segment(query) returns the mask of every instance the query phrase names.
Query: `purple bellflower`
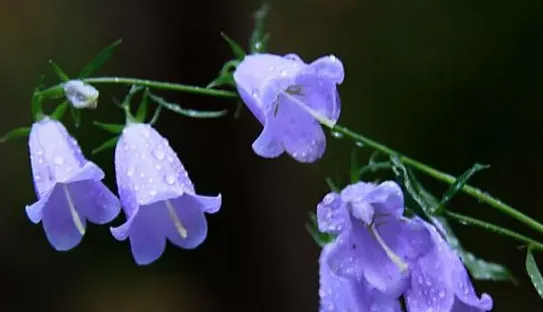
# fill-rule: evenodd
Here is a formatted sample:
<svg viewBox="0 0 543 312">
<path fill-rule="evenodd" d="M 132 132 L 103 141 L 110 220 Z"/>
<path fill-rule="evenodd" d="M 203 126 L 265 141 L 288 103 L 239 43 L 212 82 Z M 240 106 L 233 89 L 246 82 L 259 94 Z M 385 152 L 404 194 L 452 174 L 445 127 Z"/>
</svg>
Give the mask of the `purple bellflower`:
<svg viewBox="0 0 543 312">
<path fill-rule="evenodd" d="M 252 148 L 257 155 L 268 158 L 278 157 L 285 151 L 299 162 L 314 162 L 323 155 L 326 145 L 326 138 L 319 122 L 333 128 L 340 115 L 340 102 L 337 85 L 342 83 L 344 76 L 344 70 L 341 61 L 333 55 L 320 58 L 309 64 L 304 63 L 297 55 L 293 54 L 282 56 L 270 54 L 254 54 L 246 56 L 236 69 L 234 73 L 234 78 L 239 94 L 247 106 L 263 126 L 263 130 L 258 138 L 253 143 Z"/>
<path fill-rule="evenodd" d="M 395 182 L 387 181 L 378 185 L 361 182 L 347 186 L 341 193 L 328 193 L 316 209 L 320 231 L 337 235 L 336 239 L 331 245 L 328 262 L 331 271 L 340 276 L 357 281 L 365 280 L 371 288 L 375 288 L 386 298 L 396 298 L 404 294 L 409 312 L 427 311 L 440 312 L 490 311 L 493 301 L 484 293 L 481 299 L 477 298 L 466 271 L 458 257 L 437 232 L 435 228 L 418 217 L 410 219 L 403 217 L 404 201 L 401 189 Z"/>
<path fill-rule="evenodd" d="M 30 157 L 35 189 L 38 199 L 36 203 L 26 207 L 28 218 L 35 224 L 42 222 L 48 240 L 55 249 L 61 251 L 69 250 L 79 244 L 85 232 L 86 226 L 86 220 L 98 224 L 104 224 L 113 220 L 120 213 L 120 204 L 118 199 L 101 181 L 104 177 L 104 172 L 92 162 L 85 159 L 75 139 L 70 136 L 64 126 L 59 122 L 46 117 L 32 125 L 29 140 Z"/>
<path fill-rule="evenodd" d="M 402 312 L 400 304 L 397 299 L 384 297 L 375 289 L 368 286 L 367 282 L 363 279 L 349 279 L 344 277 L 338 276 L 330 270 L 328 263 L 328 258 L 332 248 L 330 244 L 323 246 L 319 260 L 320 274 L 320 286 L 319 290 L 320 302 L 319 312 L 342 312 L 346 311 L 353 312 L 368 312 L 372 311 L 387 312 Z"/>
<path fill-rule="evenodd" d="M 141 265 L 149 264 L 159 258 L 165 250 L 166 238 L 172 243 L 182 248 L 191 249 L 201 244 L 207 235 L 207 224 L 204 213 L 214 213 L 218 211 L 221 205 L 221 196 L 211 197 L 197 195 L 185 169 L 179 159 L 166 140 L 148 124 L 134 123 L 128 125 L 124 130 L 116 146 L 115 157 L 115 167 L 119 194 L 127 221 L 121 226 L 111 229 L 113 236 L 118 240 L 124 240 L 129 237 L 133 256 L 136 262 Z"/>
</svg>

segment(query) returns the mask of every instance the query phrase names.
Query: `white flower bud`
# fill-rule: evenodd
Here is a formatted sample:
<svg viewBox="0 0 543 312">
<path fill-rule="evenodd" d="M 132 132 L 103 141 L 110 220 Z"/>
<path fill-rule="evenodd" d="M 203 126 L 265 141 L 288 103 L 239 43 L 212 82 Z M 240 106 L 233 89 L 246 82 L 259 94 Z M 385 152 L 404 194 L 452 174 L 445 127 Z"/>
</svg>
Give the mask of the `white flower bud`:
<svg viewBox="0 0 543 312">
<path fill-rule="evenodd" d="M 97 107 L 97 103 L 99 95 L 99 91 L 92 86 L 84 83 L 80 80 L 69 80 L 64 85 L 64 89 L 65 95 L 69 102 L 76 108 L 80 109 L 84 108 L 88 108 L 93 109 Z"/>
</svg>

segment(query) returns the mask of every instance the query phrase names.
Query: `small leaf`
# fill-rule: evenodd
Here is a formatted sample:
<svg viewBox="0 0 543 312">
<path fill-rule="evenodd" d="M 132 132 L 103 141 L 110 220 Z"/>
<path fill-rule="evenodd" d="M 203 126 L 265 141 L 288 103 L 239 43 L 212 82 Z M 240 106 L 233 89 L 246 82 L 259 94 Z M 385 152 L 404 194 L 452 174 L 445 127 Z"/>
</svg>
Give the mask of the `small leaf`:
<svg viewBox="0 0 543 312">
<path fill-rule="evenodd" d="M 340 192 L 340 189 L 332 179 L 333 178 L 327 177 L 326 179 L 326 183 L 327 183 L 331 191 L 338 193 Z"/>
<path fill-rule="evenodd" d="M 458 254 L 474 279 L 480 280 L 509 281 L 516 283 L 516 279 L 512 274 L 505 266 L 478 258 L 472 253 L 464 249 L 459 240 L 454 233 L 446 218 L 432 215 L 440 205 L 439 200 L 424 188 L 412 172 L 403 165 L 397 156 L 391 156 L 390 158 L 393 164 L 393 170 L 402 182 L 407 194 L 416 204 L 422 214 L 420 216 L 432 223 L 449 244 Z"/>
<path fill-rule="evenodd" d="M 67 81 L 70 79 L 69 77 L 53 60 L 49 60 L 49 64 L 50 64 L 54 72 L 59 79 L 60 80 L 63 82 Z"/>
<path fill-rule="evenodd" d="M 226 85 L 229 86 L 235 86 L 235 83 L 232 74 L 227 74 L 218 77 L 209 83 L 209 84 L 205 87 L 209 89 Z"/>
<path fill-rule="evenodd" d="M 269 12 L 271 7 L 268 1 L 264 1 L 261 6 L 254 14 L 255 22 L 255 26 L 253 31 L 251 35 L 249 44 L 251 53 L 262 53 L 266 51 L 269 34 L 265 33 L 265 23 Z"/>
<path fill-rule="evenodd" d="M 327 244 L 332 242 L 335 238 L 334 236 L 327 233 L 323 233 L 318 230 L 318 226 L 317 219 L 315 213 L 311 212 L 308 212 L 308 214 L 310 221 L 304 225 L 306 229 L 307 230 L 314 240 L 320 247 L 324 247 Z"/>
<path fill-rule="evenodd" d="M 77 77 L 81 79 L 89 77 L 92 73 L 99 69 L 111 56 L 114 51 L 120 44 L 122 40 L 118 38 L 118 40 L 114 42 L 108 46 L 102 49 L 83 69 Z"/>
<path fill-rule="evenodd" d="M 108 140 L 98 147 L 92 151 L 92 155 L 95 155 L 101 152 L 114 147 L 116 144 L 119 138 L 120 137 L 116 136 Z"/>
<path fill-rule="evenodd" d="M 38 94 L 39 90 L 36 88 L 33 95 L 31 102 L 31 111 L 34 122 L 35 121 L 41 120 L 43 117 L 42 97 Z"/>
<path fill-rule="evenodd" d="M 181 115 L 193 118 L 216 118 L 224 116 L 227 112 L 227 110 L 215 111 L 200 111 L 189 109 L 184 109 L 176 104 L 167 102 L 163 99 L 155 95 L 150 93 L 149 97 L 159 105 L 163 106 L 165 108 Z"/>
<path fill-rule="evenodd" d="M 3 143 L 9 140 L 26 137 L 30 134 L 31 127 L 21 127 L 12 130 L 0 138 L 0 143 Z"/>
<path fill-rule="evenodd" d="M 537 264 L 533 255 L 531 248 L 528 248 L 526 259 L 526 264 L 525 262 L 527 272 L 532 282 L 532 283 L 540 297 L 543 299 L 543 277 L 540 271 L 537 266 Z"/>
<path fill-rule="evenodd" d="M 81 111 L 72 106 L 69 106 L 71 115 L 74 122 L 75 127 L 78 128 L 81 124 Z"/>
<path fill-rule="evenodd" d="M 155 125 L 158 120 L 159 117 L 162 111 L 163 107 L 164 106 L 158 105 L 156 109 L 150 122 L 148 123 L 151 125 Z"/>
<path fill-rule="evenodd" d="M 458 193 L 473 175 L 479 171 L 489 168 L 489 165 L 483 165 L 476 163 L 471 168 L 466 171 L 458 178 L 456 180 L 449 188 L 443 196 L 441 200 L 440 206 L 440 210 L 446 206 L 448 202 L 452 199 L 452 197 Z"/>
<path fill-rule="evenodd" d="M 142 98 L 142 99 L 136 113 L 135 119 L 139 122 L 144 122 L 145 118 L 146 118 L 148 105 L 149 97 L 149 88 L 145 88 Z"/>
<path fill-rule="evenodd" d="M 122 133 L 123 129 L 124 129 L 125 125 L 115 124 L 102 123 L 95 121 L 94 120 L 93 124 L 98 127 L 106 131 L 114 134 L 118 134 Z"/>
<path fill-rule="evenodd" d="M 239 64 L 241 62 L 238 60 L 230 60 L 224 64 L 220 71 L 220 76 L 222 76 L 228 74 L 232 74 L 233 72 Z"/>
<path fill-rule="evenodd" d="M 245 57 L 246 53 L 242 47 L 237 43 L 228 37 L 225 33 L 221 32 L 221 36 L 226 40 L 230 47 L 235 57 L 241 60 L 242 59 Z"/>
<path fill-rule="evenodd" d="M 69 105 L 67 101 L 64 101 L 60 104 L 59 104 L 50 116 L 52 119 L 57 120 L 61 120 L 64 115 Z"/>
</svg>

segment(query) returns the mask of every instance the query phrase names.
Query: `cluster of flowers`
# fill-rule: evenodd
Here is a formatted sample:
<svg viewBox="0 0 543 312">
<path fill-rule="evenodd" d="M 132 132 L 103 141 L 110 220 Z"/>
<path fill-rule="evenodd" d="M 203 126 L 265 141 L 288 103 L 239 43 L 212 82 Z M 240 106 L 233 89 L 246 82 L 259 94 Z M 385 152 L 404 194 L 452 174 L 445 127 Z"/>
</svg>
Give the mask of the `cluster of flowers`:
<svg viewBox="0 0 543 312">
<path fill-rule="evenodd" d="M 26 209 L 29 219 L 35 223 L 42 222 L 48 240 L 58 250 L 68 250 L 79 244 L 85 232 L 86 221 L 101 224 L 109 223 L 119 215 L 122 206 L 127 220 L 122 226 L 110 228 L 113 235 L 118 240 L 129 238 L 135 262 L 148 265 L 162 255 L 167 240 L 182 248 L 194 248 L 203 242 L 208 231 L 204 213 L 218 212 L 222 197 L 197 195 L 184 167 L 166 140 L 150 125 L 129 118 L 116 145 L 115 168 L 119 200 L 101 181 L 104 177 L 103 171 L 84 157 L 77 143 L 60 122 L 46 116 L 33 124 L 29 137 L 30 157 L 38 201 Z M 402 189 L 393 181 L 376 184 L 360 182 L 347 187 L 339 193 L 328 193 L 317 207 L 319 231 L 335 236 L 334 240 L 323 247 L 320 258 L 320 311 L 401 311 L 400 298 L 404 297 L 407 310 L 411 312 L 472 311 L 489 311 L 492 307 L 492 299 L 485 294 L 478 298 L 460 259 L 442 237 L 439 230 L 418 217 L 405 218 Z M 339 118 L 341 106 L 337 87 L 344 79 L 343 64 L 334 56 L 326 56 L 307 64 L 296 55 L 251 54 L 244 57 L 234 71 L 233 78 L 240 97 L 264 128 L 252 146 L 255 153 L 266 158 L 275 158 L 286 152 L 297 161 L 307 163 L 316 161 L 325 153 L 326 137 L 321 125 L 333 126 Z M 65 95 L 74 107 L 95 107 L 98 94 L 93 88 L 78 81 L 64 83 Z"/>
</svg>

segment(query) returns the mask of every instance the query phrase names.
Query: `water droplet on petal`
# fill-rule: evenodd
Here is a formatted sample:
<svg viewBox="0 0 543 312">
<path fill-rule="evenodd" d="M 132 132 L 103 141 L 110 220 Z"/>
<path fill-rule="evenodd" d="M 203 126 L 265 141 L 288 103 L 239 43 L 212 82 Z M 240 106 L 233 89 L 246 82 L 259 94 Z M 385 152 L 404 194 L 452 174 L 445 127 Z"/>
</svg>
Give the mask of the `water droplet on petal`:
<svg viewBox="0 0 543 312">
<path fill-rule="evenodd" d="M 135 174 L 135 169 L 134 167 L 130 167 L 127 172 L 127 174 L 129 177 L 133 176 L 134 172 Z"/>
<path fill-rule="evenodd" d="M 155 167 L 156 170 L 161 170 L 162 168 L 163 167 L 159 164 L 156 164 Z"/>
<path fill-rule="evenodd" d="M 67 173 L 69 173 L 74 169 L 70 166 L 67 166 L 69 167 L 65 167 L 67 168 L 65 169 Z"/>
<path fill-rule="evenodd" d="M 169 173 L 164 176 L 164 180 L 167 184 L 171 185 L 175 183 L 176 181 L 176 175 L 173 173 Z"/>
<path fill-rule="evenodd" d="M 139 185 L 137 184 L 136 183 L 133 187 L 134 190 L 137 191 L 140 189 Z"/>
<path fill-rule="evenodd" d="M 151 189 L 149 192 L 149 195 L 154 196 L 158 193 L 157 192 L 155 189 Z"/>
<path fill-rule="evenodd" d="M 150 136 L 149 131 L 146 129 L 142 129 L 141 133 L 144 138 L 149 138 Z"/>
<path fill-rule="evenodd" d="M 444 298 L 445 297 L 445 293 L 442 289 L 441 291 L 439 291 L 438 295 L 440 298 Z"/>
<path fill-rule="evenodd" d="M 57 165 L 62 165 L 64 162 L 64 158 L 61 156 L 55 156 L 53 161 L 55 161 L 53 162 Z"/>
<path fill-rule="evenodd" d="M 156 149 L 153 151 L 153 155 L 156 159 L 160 160 L 163 160 L 165 156 L 165 152 L 161 149 Z"/>
</svg>

